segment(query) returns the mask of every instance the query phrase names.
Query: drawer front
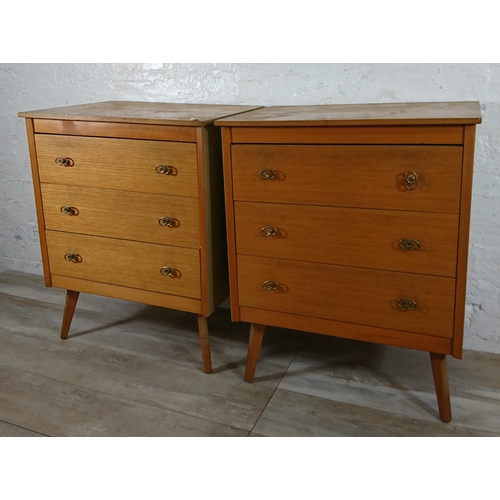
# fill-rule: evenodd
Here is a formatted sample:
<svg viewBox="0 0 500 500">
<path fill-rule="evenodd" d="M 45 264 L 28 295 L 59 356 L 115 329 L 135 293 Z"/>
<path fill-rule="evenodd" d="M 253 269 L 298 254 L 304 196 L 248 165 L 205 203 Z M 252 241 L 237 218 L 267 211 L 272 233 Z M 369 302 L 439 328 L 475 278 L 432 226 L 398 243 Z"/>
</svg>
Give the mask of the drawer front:
<svg viewBox="0 0 500 500">
<path fill-rule="evenodd" d="M 51 274 L 77 278 L 109 284 L 194 298 L 201 298 L 199 250 L 194 250 L 153 244 L 52 231 L 46 232 L 50 270 Z M 172 276 L 159 272 L 162 268 L 172 268 Z M 72 253 L 76 261 L 66 260 Z M 163 272 L 168 273 L 168 269 Z"/>
<path fill-rule="evenodd" d="M 258 309 L 275 311 L 377 327 L 451 338 L 453 331 L 455 280 L 450 278 L 337 266 L 239 255 L 237 259 L 239 305 Z M 408 310 L 403 300 L 398 304 L 398 299 L 411 299 L 416 305 L 416 310 Z M 263 284 L 270 281 L 278 283 L 277 290 L 265 290 Z M 414 307 L 412 302 L 405 303 L 410 309 Z M 271 288 L 274 283 L 267 283 Z"/>
<path fill-rule="evenodd" d="M 47 183 L 93 187 L 194 197 L 198 197 L 198 186 L 196 144 L 157 141 L 63 136 L 36 134 L 35 138 L 40 181 Z"/>
<path fill-rule="evenodd" d="M 238 254 L 270 257 L 387 270 L 454 277 L 456 273 L 458 230 L 458 215 L 446 214 L 341 208 L 245 202 L 235 202 L 236 240 Z"/>
<path fill-rule="evenodd" d="M 50 184 L 41 184 L 45 221 L 47 229 L 155 243 L 199 248 L 200 232 L 198 199 L 192 198 L 110 190 Z"/>
<path fill-rule="evenodd" d="M 276 145 L 232 145 L 232 158 L 233 191 L 235 200 L 383 209 L 452 213 L 459 213 L 462 159 L 462 147 L 458 146 L 298 146 Z"/>
</svg>

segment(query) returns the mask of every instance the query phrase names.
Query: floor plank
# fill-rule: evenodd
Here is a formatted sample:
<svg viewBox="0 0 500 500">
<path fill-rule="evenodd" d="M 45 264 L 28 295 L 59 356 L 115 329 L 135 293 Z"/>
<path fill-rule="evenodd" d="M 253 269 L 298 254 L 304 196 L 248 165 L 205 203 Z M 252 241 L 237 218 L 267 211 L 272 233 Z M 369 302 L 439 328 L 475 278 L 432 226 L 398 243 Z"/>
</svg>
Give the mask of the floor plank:
<svg viewBox="0 0 500 500">
<path fill-rule="evenodd" d="M 246 436 L 248 432 L 183 414 L 99 392 L 0 365 L 0 420 L 14 422 L 18 425 L 49 436 L 138 436 L 142 437 L 163 436 Z"/>
<path fill-rule="evenodd" d="M 0 437 L 44 437 L 43 435 L 18 426 L 10 424 L 6 422 L 0 421 Z"/>
<path fill-rule="evenodd" d="M 243 381 L 244 362 L 246 353 L 246 343 L 242 339 L 235 345 L 228 340 L 212 343 L 215 371 L 210 375 L 203 374 L 201 365 L 195 315 L 188 315 L 192 329 L 182 325 L 145 325 L 136 320 L 129 323 L 110 324 L 105 315 L 84 311 L 80 314 L 80 327 L 86 321 L 84 330 L 87 334 L 63 341 L 53 334 L 54 320 L 60 313 L 60 308 L 51 304 L 15 297 L 3 296 L 0 302 L 0 310 L 3 320 L 0 329 L 0 364 L 23 371 L 145 404 L 149 404 L 242 429 L 250 430 L 263 410 L 279 381 L 276 374 L 283 376 L 299 345 L 299 340 L 288 337 L 280 342 L 279 356 L 273 353 L 273 334 L 268 345 L 266 360 L 262 364 L 262 372 L 273 376 L 254 384 L 248 384 Z"/>
<path fill-rule="evenodd" d="M 494 436 L 498 434 L 476 429 L 468 429 L 450 424 L 443 424 L 436 420 L 424 421 L 370 408 L 278 389 L 260 418 L 250 436 L 307 437 L 398 437 L 475 436 Z"/>
<path fill-rule="evenodd" d="M 414 419 L 439 422 L 436 399 L 428 353 L 347 340 L 311 335 L 293 361 L 281 383 L 279 389 L 353 405 Z M 497 364 L 500 356 L 475 354 L 465 354 L 463 361 L 451 360 L 449 369 L 453 420 L 453 425 L 500 434 L 500 390 Z"/>
</svg>

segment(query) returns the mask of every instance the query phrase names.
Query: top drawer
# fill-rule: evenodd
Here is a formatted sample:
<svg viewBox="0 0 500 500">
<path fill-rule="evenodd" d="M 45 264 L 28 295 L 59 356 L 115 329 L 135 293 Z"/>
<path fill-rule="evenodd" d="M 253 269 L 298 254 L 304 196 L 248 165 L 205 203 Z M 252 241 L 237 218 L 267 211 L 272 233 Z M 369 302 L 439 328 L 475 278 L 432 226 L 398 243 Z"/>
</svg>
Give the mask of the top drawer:
<svg viewBox="0 0 500 500">
<path fill-rule="evenodd" d="M 454 213 L 459 213 L 462 161 L 462 146 L 336 146 L 232 145 L 233 192 L 235 200 L 334 206 Z"/>
<path fill-rule="evenodd" d="M 196 144 L 143 140 L 117 139 L 36 134 L 35 138 L 40 181 L 46 183 L 93 187 L 194 197 L 198 197 L 198 185 Z"/>
</svg>

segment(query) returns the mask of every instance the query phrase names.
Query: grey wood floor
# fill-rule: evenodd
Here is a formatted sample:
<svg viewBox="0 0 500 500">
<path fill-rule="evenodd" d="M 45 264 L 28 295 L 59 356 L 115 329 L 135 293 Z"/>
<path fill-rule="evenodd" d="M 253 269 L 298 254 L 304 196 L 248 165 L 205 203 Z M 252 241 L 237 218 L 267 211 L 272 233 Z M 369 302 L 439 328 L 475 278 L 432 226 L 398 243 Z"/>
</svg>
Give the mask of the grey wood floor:
<svg viewBox="0 0 500 500">
<path fill-rule="evenodd" d="M 465 351 L 463 360 L 448 359 L 453 415 L 452 423 L 444 424 L 439 420 L 428 353 L 376 345 L 275 328 L 267 328 L 254 383 L 243 382 L 249 324 L 232 323 L 228 309 L 219 309 L 209 319 L 214 372 L 208 376 L 202 372 L 195 315 L 144 305 L 81 294 L 68 340 L 60 340 L 59 335 L 65 292 L 54 288 L 46 289 L 41 277 L 12 271 L 0 272 L 0 436 L 496 436 L 500 435 L 500 355 Z"/>
</svg>

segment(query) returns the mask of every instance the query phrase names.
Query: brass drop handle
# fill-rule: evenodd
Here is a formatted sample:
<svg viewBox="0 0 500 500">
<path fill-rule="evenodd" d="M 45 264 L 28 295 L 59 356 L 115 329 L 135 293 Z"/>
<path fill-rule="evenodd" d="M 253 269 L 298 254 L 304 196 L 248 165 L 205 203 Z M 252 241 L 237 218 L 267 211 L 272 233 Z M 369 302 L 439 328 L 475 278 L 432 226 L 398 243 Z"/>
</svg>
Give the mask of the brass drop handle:
<svg viewBox="0 0 500 500">
<path fill-rule="evenodd" d="M 279 283 L 275 281 L 271 280 L 268 280 L 264 282 L 263 285 L 264 290 L 269 291 L 273 291 L 278 289 Z"/>
<path fill-rule="evenodd" d="M 72 166 L 74 163 L 72 159 L 68 157 L 58 157 L 55 159 L 55 163 L 59 166 L 62 166 L 67 167 Z"/>
<path fill-rule="evenodd" d="M 73 253 L 69 252 L 71 253 L 66 253 L 64 256 L 65 260 L 69 262 L 77 263 L 79 259 L 78 258 L 77 254 Z"/>
<path fill-rule="evenodd" d="M 417 306 L 416 302 L 410 299 L 406 298 L 400 298 L 397 300 L 398 306 L 402 309 L 406 309 L 404 310 L 412 311 L 416 310 Z"/>
<path fill-rule="evenodd" d="M 173 219 L 170 217 L 163 216 L 165 217 L 161 217 L 158 222 L 160 226 L 174 227 L 174 219 Z"/>
<path fill-rule="evenodd" d="M 160 274 L 164 275 L 162 276 L 167 276 L 172 277 L 172 278 L 176 276 L 176 272 L 174 268 L 166 266 L 160 269 Z"/>
<path fill-rule="evenodd" d="M 274 171 L 270 169 L 262 169 L 264 170 L 260 170 L 258 175 L 260 179 L 265 180 L 270 180 L 274 179 L 276 175 L 275 171 Z"/>
<path fill-rule="evenodd" d="M 410 250 L 414 251 L 419 249 L 420 245 L 419 241 L 411 239 L 403 239 L 399 240 L 399 247 L 405 250 Z"/>
<path fill-rule="evenodd" d="M 270 226 L 266 226 L 261 229 L 261 235 L 265 237 L 273 237 L 277 235 L 277 229 L 274 227 Z"/>
<path fill-rule="evenodd" d="M 418 184 L 418 177 L 416 173 L 412 171 L 410 171 L 405 173 L 405 185 L 407 190 L 414 190 L 417 188 Z"/>
<path fill-rule="evenodd" d="M 156 172 L 159 174 L 167 175 L 171 174 L 172 171 L 172 167 L 170 166 L 160 164 L 155 167 Z"/>
<path fill-rule="evenodd" d="M 77 207 L 65 206 L 61 206 L 60 208 L 60 212 L 65 215 L 74 215 L 79 211 L 75 208 Z"/>
</svg>

